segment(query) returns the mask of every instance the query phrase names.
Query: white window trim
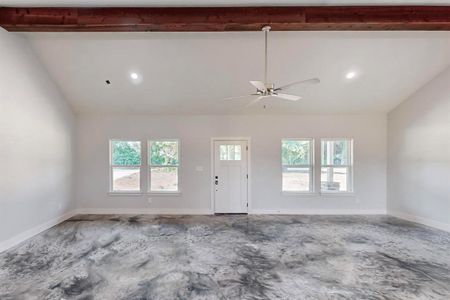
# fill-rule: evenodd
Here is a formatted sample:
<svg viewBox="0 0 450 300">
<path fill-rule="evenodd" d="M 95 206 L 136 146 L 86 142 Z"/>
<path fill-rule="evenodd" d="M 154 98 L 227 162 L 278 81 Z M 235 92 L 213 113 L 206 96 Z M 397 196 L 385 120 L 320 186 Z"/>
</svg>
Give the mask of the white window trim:
<svg viewBox="0 0 450 300">
<path fill-rule="evenodd" d="M 145 194 L 150 195 L 171 195 L 175 196 L 177 195 L 181 195 L 180 173 L 181 169 L 181 143 L 179 138 L 160 138 L 156 139 L 147 139 L 147 152 L 146 159 L 147 167 L 146 165 L 147 174 L 147 178 L 146 182 L 147 188 Z M 151 142 L 156 141 L 174 141 L 178 143 L 178 165 L 155 165 L 151 164 L 150 158 L 151 150 Z M 177 191 L 151 191 L 151 167 L 158 167 L 162 168 L 167 167 L 177 167 Z"/>
<path fill-rule="evenodd" d="M 142 186 L 141 182 L 142 182 L 141 178 L 142 174 L 143 158 L 143 149 L 141 140 L 119 139 L 109 139 L 109 178 L 110 176 L 109 185 L 109 190 L 108 194 L 119 195 L 138 195 L 142 194 Z M 112 164 L 112 154 L 113 148 L 112 146 L 113 142 L 139 142 L 140 146 L 141 164 L 139 165 L 116 165 Z M 139 190 L 119 190 L 115 191 L 113 188 L 113 168 L 132 168 L 139 169 L 140 176 L 139 186 Z"/>
<path fill-rule="evenodd" d="M 299 196 L 297 195 L 306 196 L 314 196 L 318 194 L 315 191 L 315 142 L 314 138 L 282 138 L 280 143 L 281 173 L 283 177 L 283 167 L 287 166 L 297 168 L 309 168 L 309 174 L 310 178 L 309 191 L 287 191 L 283 190 L 283 182 L 281 177 L 281 194 L 287 196 Z M 283 141 L 310 141 L 310 164 L 306 165 L 284 165 L 282 158 L 282 145 Z"/>
<path fill-rule="evenodd" d="M 320 184 L 319 188 L 320 194 L 325 195 L 334 195 L 351 196 L 355 194 L 354 187 L 354 176 L 353 178 L 354 170 L 354 139 L 352 138 L 321 138 L 320 145 L 320 168 L 319 172 L 320 176 Z M 322 165 L 323 151 L 323 146 L 322 141 L 340 141 L 345 140 L 350 142 L 350 146 L 347 154 L 349 158 L 350 164 L 344 165 Z M 321 178 L 322 168 L 347 168 L 348 172 L 348 176 L 347 191 L 322 191 Z"/>
</svg>

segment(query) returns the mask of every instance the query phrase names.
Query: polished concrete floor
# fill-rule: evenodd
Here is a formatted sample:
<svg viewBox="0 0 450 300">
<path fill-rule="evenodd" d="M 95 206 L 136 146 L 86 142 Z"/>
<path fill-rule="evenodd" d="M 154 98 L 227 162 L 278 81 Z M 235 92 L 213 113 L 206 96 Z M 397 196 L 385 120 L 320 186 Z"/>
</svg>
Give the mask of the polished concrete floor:
<svg viewBox="0 0 450 300">
<path fill-rule="evenodd" d="M 0 255 L 0 299 L 233 299 L 450 299 L 450 234 L 390 217 L 379 216 L 143 216 L 90 215 L 75 217 Z"/>
</svg>

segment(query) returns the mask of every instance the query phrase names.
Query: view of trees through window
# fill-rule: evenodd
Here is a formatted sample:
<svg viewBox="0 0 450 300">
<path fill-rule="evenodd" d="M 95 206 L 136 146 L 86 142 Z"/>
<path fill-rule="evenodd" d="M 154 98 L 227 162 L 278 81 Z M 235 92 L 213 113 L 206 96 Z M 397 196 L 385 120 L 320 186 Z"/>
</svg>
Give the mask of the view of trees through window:
<svg viewBox="0 0 450 300">
<path fill-rule="evenodd" d="M 304 140 L 306 141 L 292 140 L 282 140 L 282 163 L 285 165 L 302 165 L 309 164 L 310 162 L 309 154 L 310 150 L 310 141 Z"/>
<path fill-rule="evenodd" d="M 151 141 L 151 148 L 149 161 L 151 162 L 151 165 L 178 165 L 178 141 Z"/>
<path fill-rule="evenodd" d="M 112 190 L 115 191 L 140 191 L 140 166 L 142 161 L 141 154 L 141 143 L 138 141 L 111 141 L 111 162 Z"/>
<path fill-rule="evenodd" d="M 149 142 L 149 187 L 151 192 L 174 192 L 178 191 L 178 179 L 179 157 L 179 142 L 176 140 L 154 140 Z"/>
<path fill-rule="evenodd" d="M 126 166 L 135 165 L 141 165 L 141 149 L 140 142 L 128 141 L 113 141 L 112 144 L 113 149 L 112 152 L 112 165 L 122 165 Z"/>
<path fill-rule="evenodd" d="M 338 141 L 328 141 L 323 143 L 322 146 L 323 155 L 322 156 L 322 165 L 348 165 L 349 142 L 346 140 L 340 140 Z"/>
<path fill-rule="evenodd" d="M 312 142 L 311 140 L 282 140 L 282 190 L 288 192 L 308 192 L 312 191 L 312 164 L 311 160 Z"/>
<path fill-rule="evenodd" d="M 352 151 L 351 140 L 347 139 L 342 139 L 340 140 L 322 140 L 322 156 L 321 163 L 322 161 L 321 174 L 321 188 L 322 192 L 348 192 L 352 190 L 351 174 L 352 170 Z"/>
</svg>

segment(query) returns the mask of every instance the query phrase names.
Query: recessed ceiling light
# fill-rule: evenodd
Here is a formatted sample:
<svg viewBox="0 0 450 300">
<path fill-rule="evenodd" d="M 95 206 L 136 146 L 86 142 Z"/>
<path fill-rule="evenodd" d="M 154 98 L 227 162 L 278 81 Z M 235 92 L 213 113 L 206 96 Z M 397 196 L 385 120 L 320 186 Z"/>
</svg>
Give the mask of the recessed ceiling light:
<svg viewBox="0 0 450 300">
<path fill-rule="evenodd" d="M 139 78 L 139 75 L 136 73 L 132 73 L 131 72 L 130 77 L 135 80 Z"/>
<path fill-rule="evenodd" d="M 348 72 L 346 75 L 346 78 L 349 79 L 351 79 L 355 77 L 356 76 L 356 72 L 350 71 L 352 72 Z"/>
</svg>

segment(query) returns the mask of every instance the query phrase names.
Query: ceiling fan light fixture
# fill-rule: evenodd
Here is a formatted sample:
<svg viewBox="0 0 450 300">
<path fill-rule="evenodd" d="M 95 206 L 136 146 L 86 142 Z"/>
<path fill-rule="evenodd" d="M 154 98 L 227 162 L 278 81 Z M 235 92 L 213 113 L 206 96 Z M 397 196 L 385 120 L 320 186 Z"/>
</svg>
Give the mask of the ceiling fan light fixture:
<svg viewBox="0 0 450 300">
<path fill-rule="evenodd" d="M 268 80 L 268 36 L 271 26 L 267 25 L 261 29 L 265 36 L 264 43 L 264 81 L 250 81 L 250 83 L 256 89 L 256 93 L 248 96 L 243 96 L 228 98 L 226 100 L 238 99 L 243 98 L 248 98 L 252 100 L 246 105 L 249 106 L 253 105 L 259 102 L 264 98 L 271 97 L 283 100 L 293 101 L 297 101 L 302 98 L 299 96 L 282 93 L 279 93 L 279 91 L 284 91 L 295 85 L 306 84 L 316 84 L 320 82 L 319 78 L 315 78 L 293 82 L 282 86 L 276 87 L 276 85 L 272 83 Z M 255 96 L 259 97 L 253 98 Z"/>
</svg>

